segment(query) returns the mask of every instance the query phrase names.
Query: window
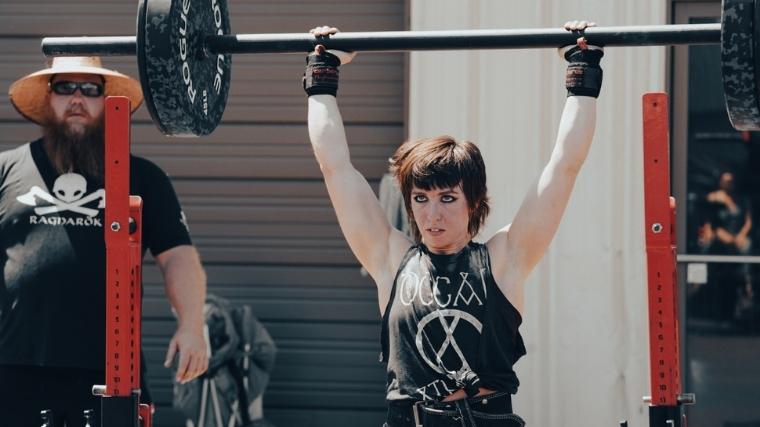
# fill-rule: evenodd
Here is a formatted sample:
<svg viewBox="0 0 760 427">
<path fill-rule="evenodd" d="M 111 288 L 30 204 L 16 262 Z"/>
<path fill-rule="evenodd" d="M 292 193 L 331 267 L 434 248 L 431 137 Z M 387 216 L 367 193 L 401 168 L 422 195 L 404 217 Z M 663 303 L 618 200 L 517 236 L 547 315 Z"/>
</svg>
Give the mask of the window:
<svg viewBox="0 0 760 427">
<path fill-rule="evenodd" d="M 671 91 L 673 99 L 673 172 L 674 192 L 679 204 L 679 261 L 685 274 L 681 274 L 682 328 L 685 344 L 683 373 L 684 391 L 697 393 L 697 404 L 688 408 L 689 427 L 735 426 L 747 427 L 760 426 L 760 334 L 760 181 L 760 135 L 738 132 L 731 127 L 725 108 L 721 75 L 719 45 L 675 47 Z M 675 23 L 719 22 L 720 2 L 675 2 Z"/>
</svg>

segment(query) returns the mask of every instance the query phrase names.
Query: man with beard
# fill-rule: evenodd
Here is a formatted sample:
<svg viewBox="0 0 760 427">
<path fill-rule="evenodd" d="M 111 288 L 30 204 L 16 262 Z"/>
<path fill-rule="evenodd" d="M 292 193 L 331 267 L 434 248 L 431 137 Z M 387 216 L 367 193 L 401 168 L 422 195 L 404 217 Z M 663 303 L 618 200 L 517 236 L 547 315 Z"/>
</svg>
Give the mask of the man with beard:
<svg viewBox="0 0 760 427">
<path fill-rule="evenodd" d="M 105 254 L 103 219 L 105 203 L 104 180 L 104 96 L 117 95 L 130 97 L 133 111 L 143 102 L 139 83 L 130 77 L 102 67 L 99 58 L 55 58 L 51 67 L 26 76 L 11 85 L 9 93 L 11 102 L 21 115 L 42 127 L 42 138 L 0 154 L 0 264 L 2 268 L 0 291 L 0 425 L 7 427 L 40 426 L 40 410 L 51 409 L 56 426 L 84 426 L 83 409 L 95 409 L 90 425 L 99 426 L 99 401 L 91 395 L 92 384 L 104 384 L 105 342 Z M 139 157 L 131 156 L 130 192 L 143 198 L 143 255 L 149 248 L 164 277 L 166 294 L 178 317 L 178 327 L 169 345 L 165 365 L 169 366 L 177 354 L 177 380 L 185 383 L 203 373 L 208 367 L 207 347 L 203 334 L 206 278 L 197 253 L 191 242 L 179 203 L 167 175 L 153 163 Z M 142 401 L 151 401 L 143 384 Z"/>
</svg>

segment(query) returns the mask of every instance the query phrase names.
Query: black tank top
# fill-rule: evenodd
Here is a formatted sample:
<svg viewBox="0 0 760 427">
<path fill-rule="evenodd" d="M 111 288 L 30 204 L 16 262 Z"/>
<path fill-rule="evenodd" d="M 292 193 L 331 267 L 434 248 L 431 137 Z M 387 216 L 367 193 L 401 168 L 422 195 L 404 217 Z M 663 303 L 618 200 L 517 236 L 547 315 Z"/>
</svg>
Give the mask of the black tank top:
<svg viewBox="0 0 760 427">
<path fill-rule="evenodd" d="M 421 243 L 413 247 L 405 254 L 394 281 L 389 302 L 384 313 L 381 337 L 382 360 L 387 361 L 387 400 L 438 400 L 461 388 L 461 379 L 474 372 L 479 378 L 481 387 L 516 393 L 519 383 L 513 368 L 514 363 L 527 352 L 518 328 L 522 321 L 520 314 L 499 289 L 492 275 L 488 252 L 485 245 L 471 242 L 457 254 L 445 255 L 433 254 Z"/>
</svg>

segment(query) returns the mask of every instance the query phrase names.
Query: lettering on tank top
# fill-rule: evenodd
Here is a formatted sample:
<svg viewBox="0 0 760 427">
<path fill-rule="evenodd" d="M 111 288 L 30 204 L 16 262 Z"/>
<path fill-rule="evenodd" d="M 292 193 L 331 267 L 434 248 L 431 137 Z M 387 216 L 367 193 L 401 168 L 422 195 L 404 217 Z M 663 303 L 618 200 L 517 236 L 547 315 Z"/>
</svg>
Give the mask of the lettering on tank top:
<svg viewBox="0 0 760 427">
<path fill-rule="evenodd" d="M 475 286 L 481 286 L 483 294 L 487 298 L 487 287 L 484 277 L 487 268 L 481 268 L 479 272 L 478 285 L 473 285 L 469 272 L 459 272 L 460 282 L 456 284 L 457 290 L 452 303 L 451 293 L 447 294 L 447 299 L 443 301 L 441 287 L 451 287 L 453 281 L 445 276 L 432 276 L 428 271 L 421 275 L 409 270 L 403 271 L 398 278 L 399 300 L 404 306 L 411 306 L 416 298 L 424 307 L 433 304 L 440 308 L 446 308 L 450 305 L 454 307 L 476 303 L 480 306 L 484 305 L 484 301 L 477 294 Z M 428 295 L 424 295 L 427 289 Z"/>
</svg>

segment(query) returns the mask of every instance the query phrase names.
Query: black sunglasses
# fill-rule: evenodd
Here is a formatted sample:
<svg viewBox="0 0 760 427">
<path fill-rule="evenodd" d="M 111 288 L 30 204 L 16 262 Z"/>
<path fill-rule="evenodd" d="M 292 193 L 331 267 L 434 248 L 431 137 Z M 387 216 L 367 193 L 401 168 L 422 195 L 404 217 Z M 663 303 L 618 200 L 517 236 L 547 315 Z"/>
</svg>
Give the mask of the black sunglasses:
<svg viewBox="0 0 760 427">
<path fill-rule="evenodd" d="M 90 82 L 75 82 L 62 80 L 64 81 L 58 81 L 50 85 L 52 91 L 59 95 L 73 95 L 78 88 L 84 97 L 100 97 L 103 93 L 103 85 L 101 84 Z"/>
</svg>

